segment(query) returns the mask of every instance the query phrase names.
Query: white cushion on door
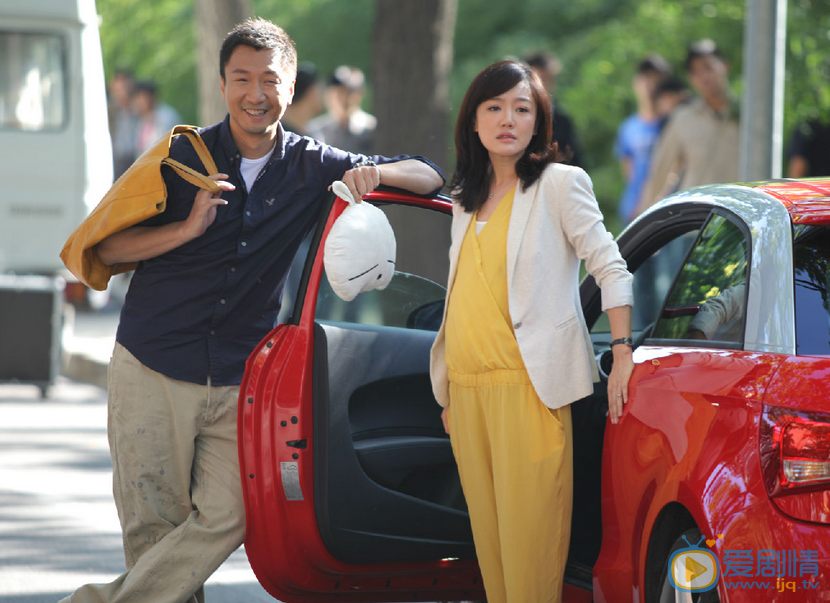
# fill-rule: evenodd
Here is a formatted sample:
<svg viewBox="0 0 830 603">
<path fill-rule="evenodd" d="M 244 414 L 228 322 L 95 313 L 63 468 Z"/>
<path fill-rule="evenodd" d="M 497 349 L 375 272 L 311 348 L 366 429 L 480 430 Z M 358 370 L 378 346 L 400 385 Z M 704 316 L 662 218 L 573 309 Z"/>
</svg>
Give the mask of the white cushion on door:
<svg viewBox="0 0 830 603">
<path fill-rule="evenodd" d="M 396 256 L 396 240 L 390 223 L 382 211 L 369 203 L 356 203 L 344 183 L 337 181 L 332 184 L 332 190 L 349 205 L 336 220 L 329 233 L 324 248 L 324 264 L 326 275 L 333 290 L 343 301 L 352 301 L 359 293 L 375 289 L 384 289 L 393 278 Z"/>
</svg>

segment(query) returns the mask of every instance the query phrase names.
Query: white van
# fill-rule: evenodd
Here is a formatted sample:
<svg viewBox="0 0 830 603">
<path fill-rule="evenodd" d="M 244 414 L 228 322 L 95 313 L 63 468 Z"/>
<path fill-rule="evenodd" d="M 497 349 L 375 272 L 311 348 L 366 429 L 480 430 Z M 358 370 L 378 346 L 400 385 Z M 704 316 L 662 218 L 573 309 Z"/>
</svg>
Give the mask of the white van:
<svg viewBox="0 0 830 603">
<path fill-rule="evenodd" d="M 63 270 L 59 253 L 67 237 L 104 195 L 112 183 L 112 154 L 107 117 L 107 103 L 95 0 L 0 0 L 0 184 L 0 272 L 55 274 Z"/>
</svg>

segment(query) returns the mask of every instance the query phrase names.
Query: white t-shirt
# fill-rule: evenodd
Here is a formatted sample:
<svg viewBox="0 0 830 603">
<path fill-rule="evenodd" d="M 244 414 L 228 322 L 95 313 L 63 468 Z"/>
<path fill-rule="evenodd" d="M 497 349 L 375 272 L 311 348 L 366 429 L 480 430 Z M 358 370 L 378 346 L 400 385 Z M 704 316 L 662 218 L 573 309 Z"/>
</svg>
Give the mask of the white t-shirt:
<svg viewBox="0 0 830 603">
<path fill-rule="evenodd" d="M 248 192 L 250 191 L 260 172 L 273 154 L 275 147 L 267 154 L 259 159 L 247 159 L 243 157 L 241 160 L 240 170 Z"/>
</svg>

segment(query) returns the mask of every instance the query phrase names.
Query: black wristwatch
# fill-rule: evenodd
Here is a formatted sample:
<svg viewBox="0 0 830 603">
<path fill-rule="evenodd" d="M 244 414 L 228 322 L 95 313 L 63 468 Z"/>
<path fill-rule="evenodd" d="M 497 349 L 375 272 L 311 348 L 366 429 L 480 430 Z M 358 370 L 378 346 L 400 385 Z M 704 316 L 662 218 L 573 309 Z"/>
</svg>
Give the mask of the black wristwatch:
<svg viewBox="0 0 830 603">
<path fill-rule="evenodd" d="M 633 347 L 634 343 L 632 337 L 623 337 L 611 341 L 608 347 L 612 347 L 618 344 L 624 344 L 630 346 L 628 347 Z"/>
</svg>

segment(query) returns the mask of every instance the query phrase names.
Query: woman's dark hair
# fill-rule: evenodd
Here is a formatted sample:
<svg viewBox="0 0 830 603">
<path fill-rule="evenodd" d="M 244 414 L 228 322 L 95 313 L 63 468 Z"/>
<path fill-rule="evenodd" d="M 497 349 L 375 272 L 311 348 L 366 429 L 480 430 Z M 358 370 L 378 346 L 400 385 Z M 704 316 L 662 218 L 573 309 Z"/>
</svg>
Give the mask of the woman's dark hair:
<svg viewBox="0 0 830 603">
<path fill-rule="evenodd" d="M 555 161 L 557 146 L 552 141 L 552 112 L 549 98 L 539 77 L 528 65 L 515 60 L 505 60 L 490 65 L 478 74 L 468 88 L 461 106 L 455 129 L 456 167 L 451 184 L 452 192 L 467 212 L 473 212 L 486 201 L 490 183 L 491 173 L 489 154 L 475 130 L 476 111 L 481 103 L 507 92 L 521 82 L 528 82 L 536 109 L 536 131 L 524 153 L 517 163 L 516 171 L 524 190 L 537 180 L 547 165 Z"/>
</svg>

